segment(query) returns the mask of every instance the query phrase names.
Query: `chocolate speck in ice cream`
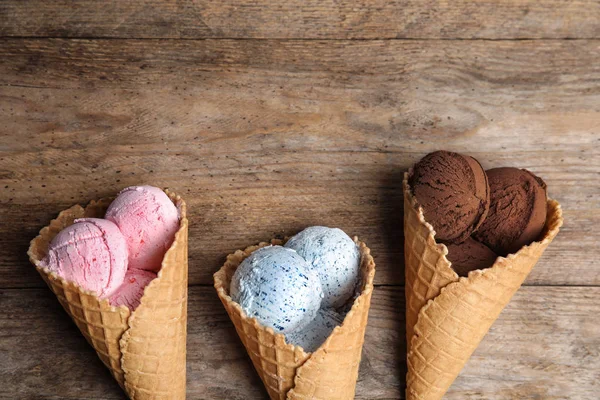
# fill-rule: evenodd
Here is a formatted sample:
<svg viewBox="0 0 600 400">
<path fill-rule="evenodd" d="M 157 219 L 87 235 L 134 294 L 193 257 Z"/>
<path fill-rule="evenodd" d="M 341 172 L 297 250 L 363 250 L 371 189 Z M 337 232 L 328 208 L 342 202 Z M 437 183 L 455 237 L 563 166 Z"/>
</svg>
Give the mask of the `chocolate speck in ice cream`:
<svg viewBox="0 0 600 400">
<path fill-rule="evenodd" d="M 487 177 L 480 163 L 472 157 L 448 151 L 437 151 L 427 155 L 416 164 L 409 182 L 415 197 L 422 207 L 426 221 L 432 225 L 436 233 L 436 240 L 459 243 L 465 240 L 479 227 L 486 217 L 490 202 L 490 192 Z"/>
</svg>

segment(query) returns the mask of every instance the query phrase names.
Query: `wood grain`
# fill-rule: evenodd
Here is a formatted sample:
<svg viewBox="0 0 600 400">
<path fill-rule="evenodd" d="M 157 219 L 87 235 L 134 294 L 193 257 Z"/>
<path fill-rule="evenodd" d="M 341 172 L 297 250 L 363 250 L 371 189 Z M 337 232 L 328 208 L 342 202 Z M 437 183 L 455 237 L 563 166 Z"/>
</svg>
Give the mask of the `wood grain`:
<svg viewBox="0 0 600 400">
<path fill-rule="evenodd" d="M 517 294 L 488 334 L 448 393 L 445 399 L 594 399 L 600 387 L 600 333 L 596 320 L 600 307 L 600 288 L 523 287 Z M 39 399 L 125 399 L 118 387 L 48 289 L 0 290 L 0 306 L 8 312 L 0 314 L 0 353 L 1 399 Z M 190 289 L 188 332 L 188 398 L 193 399 L 265 399 L 266 394 L 213 288 L 196 287 Z M 404 296 L 402 288 L 377 287 L 373 298 L 357 389 L 357 399 L 398 399 L 403 397 L 405 367 L 404 362 Z"/>
<path fill-rule="evenodd" d="M 276 7 L 269 0 L 230 0 L 215 2 L 203 0 L 163 1 L 145 0 L 105 3 L 89 0 L 67 1 L 32 1 L 6 0 L 0 3 L 0 36 L 155 38 L 295 38 L 317 39 L 432 38 L 466 39 L 475 38 L 495 39 L 502 38 L 597 38 L 600 34 L 600 3 L 592 0 L 566 1 L 554 0 L 538 1 L 534 0 L 473 2 L 466 0 L 449 1 L 433 0 L 374 1 L 330 0 L 290 0 L 278 1 Z"/>
<path fill-rule="evenodd" d="M 404 307 L 402 233 L 401 174 L 424 154 L 441 148 L 473 154 L 487 168 L 510 165 L 529 169 L 546 179 L 550 195 L 563 204 L 564 228 L 479 347 L 445 397 L 451 400 L 596 399 L 600 390 L 600 269 L 596 268 L 600 227 L 600 2 L 593 0 L 403 1 L 297 0 L 224 0 L 217 3 L 203 0 L 102 2 L 88 0 L 28 1 L 0 1 L 0 309 L 0 399 L 126 399 L 27 259 L 28 242 L 63 208 L 115 193 L 125 186 L 145 183 L 173 189 L 185 197 L 190 213 L 190 278 L 188 336 L 188 398 L 193 399 L 266 399 L 265 391 L 212 287 L 212 276 L 230 252 L 265 239 L 293 234 L 307 225 L 334 225 L 368 242 L 378 269 L 357 391 L 357 399 L 400 399 L 404 396 L 405 354 Z"/>
<path fill-rule="evenodd" d="M 115 193 L 127 185 L 145 183 L 172 188 L 182 194 L 190 204 L 190 284 L 208 284 L 228 253 L 262 240 L 294 233 L 310 224 L 334 225 L 367 241 L 378 264 L 377 284 L 403 284 L 401 176 L 403 171 L 427 152 L 443 148 L 475 155 L 485 167 L 516 166 L 530 169 L 547 180 L 550 195 L 563 203 L 565 227 L 526 282 L 535 285 L 600 285 L 600 271 L 594 265 L 600 232 L 600 162 L 600 65 L 596 62 L 600 53 L 598 41 L 239 41 L 41 40 L 7 39 L 0 41 L 0 137 L 0 287 L 40 287 L 44 285 L 26 259 L 27 244 L 58 212 L 68 206 Z"/>
</svg>

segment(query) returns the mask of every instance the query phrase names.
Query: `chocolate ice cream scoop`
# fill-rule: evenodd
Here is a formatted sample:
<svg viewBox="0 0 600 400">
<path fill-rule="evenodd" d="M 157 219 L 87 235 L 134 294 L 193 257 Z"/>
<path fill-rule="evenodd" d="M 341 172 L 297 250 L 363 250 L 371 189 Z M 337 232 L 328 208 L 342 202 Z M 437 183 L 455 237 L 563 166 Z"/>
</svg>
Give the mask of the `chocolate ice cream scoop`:
<svg viewBox="0 0 600 400">
<path fill-rule="evenodd" d="M 415 165 L 409 183 L 416 198 L 423 208 L 425 218 L 433 227 L 436 233 L 436 239 L 452 242 L 459 243 L 468 238 L 479 226 L 486 217 L 490 202 L 488 181 L 485 173 L 478 161 L 471 157 L 448 151 L 437 151 L 427 155 Z"/>
<path fill-rule="evenodd" d="M 492 266 L 498 256 L 493 251 L 483 244 L 471 238 L 467 238 L 465 241 L 459 244 L 446 244 L 448 251 L 447 258 L 452 264 L 451 266 L 459 276 L 463 276 L 466 277 L 470 271 L 487 268 Z"/>
<path fill-rule="evenodd" d="M 507 167 L 491 169 L 487 171 L 491 193 L 490 198 L 491 202 L 488 216 L 473 237 L 484 243 L 499 255 L 503 256 L 518 251 L 522 246 L 527 245 L 538 238 L 545 224 L 547 211 L 547 200 L 546 185 L 543 180 L 527 170 Z"/>
</svg>

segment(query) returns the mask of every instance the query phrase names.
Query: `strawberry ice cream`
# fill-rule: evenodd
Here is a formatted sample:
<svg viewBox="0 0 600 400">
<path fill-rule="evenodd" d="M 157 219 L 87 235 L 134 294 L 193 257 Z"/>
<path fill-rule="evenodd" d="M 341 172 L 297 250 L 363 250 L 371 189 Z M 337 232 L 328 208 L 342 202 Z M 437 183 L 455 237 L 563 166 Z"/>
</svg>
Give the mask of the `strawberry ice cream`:
<svg viewBox="0 0 600 400">
<path fill-rule="evenodd" d="M 65 228 L 50 242 L 47 256 L 42 260 L 41 265 L 66 280 L 74 282 L 82 288 L 96 293 L 101 299 L 112 295 L 123 282 L 127 268 L 128 251 L 125 239 L 115 224 L 106 220 L 93 218 L 75 219 L 75 223 Z"/>
<path fill-rule="evenodd" d="M 126 274 L 123 283 L 112 295 L 109 300 L 111 305 L 118 307 L 118 306 L 123 305 L 127 306 L 132 311 L 136 309 L 139 305 L 144 292 L 145 287 L 157 276 L 155 273 L 149 271 L 133 269 L 129 269 Z"/>
<path fill-rule="evenodd" d="M 165 253 L 171 245 L 175 234 L 179 228 L 179 212 L 171 200 L 161 189 L 150 186 L 136 186 L 124 189 L 108 208 L 105 218 L 115 223 L 119 228 L 126 240 L 129 253 L 129 268 L 147 270 L 157 272 L 160 268 Z"/>
</svg>

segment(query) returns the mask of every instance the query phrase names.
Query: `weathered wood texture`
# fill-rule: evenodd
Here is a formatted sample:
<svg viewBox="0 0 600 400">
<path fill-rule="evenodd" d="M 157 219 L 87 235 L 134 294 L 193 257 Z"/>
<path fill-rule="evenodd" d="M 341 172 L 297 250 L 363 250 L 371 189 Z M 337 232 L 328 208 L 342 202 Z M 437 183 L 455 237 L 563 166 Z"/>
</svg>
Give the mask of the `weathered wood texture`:
<svg viewBox="0 0 600 400">
<path fill-rule="evenodd" d="M 63 208 L 113 194 L 127 185 L 144 183 L 173 188 L 187 199 L 190 212 L 190 281 L 188 355 L 188 399 L 259 399 L 267 396 L 213 289 L 208 286 L 227 253 L 268 238 L 292 234 L 310 224 L 337 226 L 369 243 L 378 266 L 375 288 L 357 391 L 358 399 L 402 399 L 405 369 L 404 292 L 403 279 L 401 178 L 404 171 L 425 153 L 442 148 L 473 154 L 487 167 L 508 165 L 531 169 L 547 181 L 550 194 L 564 205 L 565 226 L 527 280 L 521 288 L 450 389 L 446 399 L 596 399 L 600 390 L 600 286 L 596 257 L 600 242 L 600 40 L 600 3 L 594 0 L 404 1 L 261 0 L 181 1 L 132 0 L 127 2 L 8 0 L 0 2 L 0 173 L 0 349 L 0 399 L 125 399 L 122 393 L 25 257 L 29 240 Z"/>
<path fill-rule="evenodd" d="M 275 3 L 269 0 L 179 1 L 136 0 L 110 3 L 91 0 L 65 1 L 32 1 L 6 0 L 0 3 L 0 36 L 67 37 L 168 38 L 324 38 L 330 39 L 365 38 L 484 38 L 488 39 L 509 38 L 594 38 L 600 37 L 600 3 L 593 0 L 566 1 L 556 0 L 501 0 L 497 1 L 383 0 L 286 0 Z"/>
<path fill-rule="evenodd" d="M 445 399 L 498 399 L 595 399 L 600 388 L 600 333 L 596 319 L 600 311 L 600 288 L 522 287 L 488 334 L 448 393 Z M 0 399 L 125 399 L 118 387 L 48 289 L 0 290 L 0 305 L 5 312 L 0 313 L 0 381 Z M 188 399 L 264 399 L 266 394 L 213 288 L 196 287 L 190 289 L 188 331 Z M 357 399 L 398 399 L 403 397 L 404 363 L 404 288 L 377 287 L 374 293 L 357 389 Z"/>
<path fill-rule="evenodd" d="M 573 285 L 600 285 L 600 272 L 595 261 L 600 233 L 600 70 L 598 41 L 260 41 L 212 40 L 202 41 L 5 39 L 0 41 L 0 241 L 0 287 L 40 287 L 44 284 L 26 260 L 27 242 L 63 208 L 111 194 L 128 185 L 144 183 L 170 187 L 183 195 L 190 205 L 190 284 L 208 284 L 228 253 L 273 236 L 291 234 L 312 223 L 337 226 L 367 241 L 378 264 L 377 284 L 402 284 L 403 278 L 401 177 L 404 170 L 429 151 L 444 148 L 473 154 L 487 167 L 516 166 L 530 169 L 548 181 L 550 195 L 563 203 L 566 222 L 563 230 L 530 276 L 526 284 Z"/>
</svg>

